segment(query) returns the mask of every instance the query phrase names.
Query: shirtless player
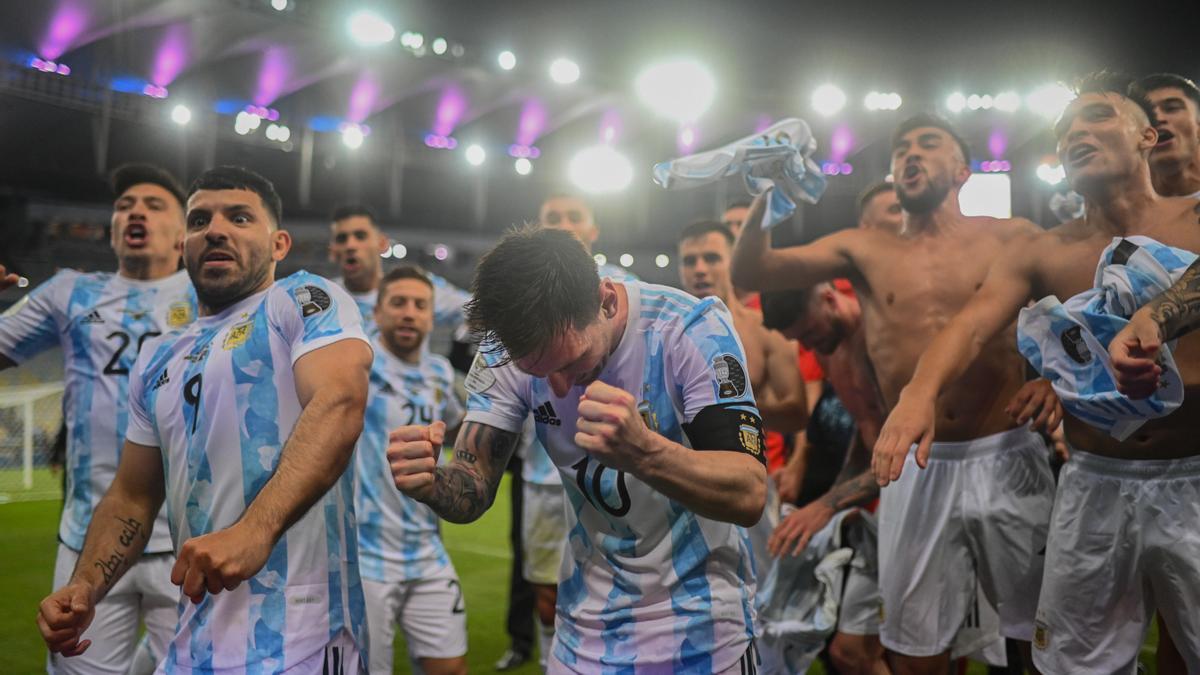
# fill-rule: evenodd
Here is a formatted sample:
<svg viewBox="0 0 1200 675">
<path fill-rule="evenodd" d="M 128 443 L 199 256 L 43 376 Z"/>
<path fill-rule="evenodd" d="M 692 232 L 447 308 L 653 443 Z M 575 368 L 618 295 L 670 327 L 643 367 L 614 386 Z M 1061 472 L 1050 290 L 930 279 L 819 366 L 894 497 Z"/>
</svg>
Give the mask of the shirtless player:
<svg viewBox="0 0 1200 675">
<path fill-rule="evenodd" d="M 1181 337 L 1174 354 L 1185 389 L 1183 406 L 1169 416 L 1149 421 L 1125 441 L 1119 441 L 1069 415 L 1065 426 L 1073 456 L 1060 475 L 1039 606 L 1034 659 L 1042 673 L 1131 672 L 1151 617 L 1157 607 L 1192 673 L 1200 669 L 1200 543 L 1194 508 L 1200 501 L 1200 454 L 1195 443 L 1195 420 L 1200 411 L 1200 337 Z M 929 346 L 885 426 L 875 453 L 876 473 L 883 483 L 897 478 L 911 444 L 920 441 L 922 455 L 945 414 L 945 399 L 936 396 L 975 360 L 1030 300 L 1052 295 L 1064 300 L 1091 288 L 1100 253 L 1118 236 L 1147 235 L 1168 246 L 1200 253 L 1200 217 L 1194 200 L 1158 196 L 1152 185 L 1148 158 L 1158 139 L 1148 101 L 1127 96 L 1125 84 L 1107 75 L 1087 79 L 1055 127 L 1059 155 L 1073 189 L 1086 198 L 1086 215 L 1047 232 L 1024 233 L 1011 241 L 993 265 L 980 292 Z"/>
<path fill-rule="evenodd" d="M 1053 483 L 1041 439 L 1027 429 L 1017 428 L 1003 408 L 1023 383 L 1023 367 L 1010 329 L 987 345 L 986 356 L 946 388 L 939 409 L 936 470 L 882 492 L 880 508 L 880 588 L 883 601 L 882 643 L 896 654 L 892 666 L 896 673 L 948 671 L 949 648 L 975 597 L 977 581 L 1000 611 L 1003 634 L 1025 642 L 1032 638 L 1035 607 L 1032 596 L 1041 574 L 1040 557 L 1052 503 Z M 988 266 L 1008 240 L 1037 229 L 1026 221 L 963 216 L 957 194 L 970 175 L 968 149 L 946 121 L 927 114 L 904 121 L 893 134 L 891 166 L 904 215 L 903 233 L 856 229 L 840 231 L 803 246 L 772 250 L 768 234 L 757 226 L 765 203 L 759 198 L 735 250 L 734 280 L 737 285 L 765 290 L 807 286 L 838 277 L 850 278 L 861 303 L 868 350 L 886 406 L 893 407 L 927 343 L 967 303 L 981 285 Z"/>
</svg>

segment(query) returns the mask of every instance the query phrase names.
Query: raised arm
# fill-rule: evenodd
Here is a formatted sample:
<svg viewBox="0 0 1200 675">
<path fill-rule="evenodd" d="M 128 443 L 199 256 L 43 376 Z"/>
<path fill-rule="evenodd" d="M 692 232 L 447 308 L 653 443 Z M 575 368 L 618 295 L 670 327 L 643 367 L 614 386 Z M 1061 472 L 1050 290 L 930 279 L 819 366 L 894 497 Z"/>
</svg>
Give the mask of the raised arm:
<svg viewBox="0 0 1200 675">
<path fill-rule="evenodd" d="M 155 517 L 164 499 L 164 473 L 159 449 L 126 441 L 114 480 L 93 514 L 76 567 L 69 582 L 41 601 L 37 619 L 39 628 L 50 651 L 68 656 L 81 655 L 88 647 L 91 640 L 80 640 L 92 618 L 95 606 L 137 560 L 147 543 Z"/>
<path fill-rule="evenodd" d="M 766 350 L 767 390 L 756 396 L 756 402 L 763 419 L 764 426 L 777 433 L 793 433 L 803 430 L 808 419 L 809 410 L 804 383 L 797 365 L 797 345 L 776 332 L 764 329 Z"/>
<path fill-rule="evenodd" d="M 1109 347 L 1110 361 L 1116 373 L 1119 390 L 1134 398 L 1144 398 L 1156 391 L 1162 370 L 1157 361 L 1162 342 L 1174 340 L 1200 327 L 1200 258 L 1189 266 L 1174 285 L 1142 307 L 1132 316 L 1129 324 L 1114 338 Z"/>
<path fill-rule="evenodd" d="M 760 447 L 748 448 L 743 445 L 750 440 L 741 437 L 737 410 L 716 405 L 700 412 L 690 425 L 693 450 L 649 430 L 638 411 L 636 398 L 628 392 L 598 381 L 588 386 L 580 406 L 575 443 L 604 465 L 636 476 L 658 491 L 701 516 L 748 527 L 754 525 L 761 517 L 766 499 L 766 472 L 763 462 L 750 453 L 757 452 L 760 458 L 763 452 L 759 437 L 751 440 Z"/>
<path fill-rule="evenodd" d="M 733 257 L 732 278 L 734 284 L 743 289 L 765 291 L 807 287 L 823 281 L 852 275 L 853 265 L 850 252 L 854 244 L 864 233 L 859 230 L 844 230 L 821 238 L 807 245 L 776 249 L 771 248 L 770 232 L 759 227 L 769 192 L 756 198 L 736 243 Z"/>
<path fill-rule="evenodd" d="M 459 431 L 452 460 L 438 467 L 438 459 L 445 434 L 445 423 L 437 422 L 428 426 L 404 426 L 392 431 L 389 440 L 388 456 L 396 487 L 407 495 L 427 504 L 443 519 L 457 523 L 467 523 L 478 519 L 493 503 L 500 480 L 515 448 L 519 434 L 474 421 L 466 421 Z"/>
<path fill-rule="evenodd" d="M 189 539 L 180 549 L 172 578 L 195 603 L 202 600 L 206 591 L 212 593 L 232 589 L 258 572 L 266 562 L 277 541 L 298 520 L 338 481 L 349 464 L 356 441 L 362 430 L 367 393 L 367 384 L 372 355 L 368 344 L 358 339 L 344 339 L 314 350 L 300 357 L 293 366 L 296 391 L 302 411 L 281 453 L 278 466 L 237 523 L 223 530 Z"/>
<path fill-rule="evenodd" d="M 980 290 L 928 345 L 917 364 L 913 377 L 902 391 L 896 405 L 887 417 L 875 446 L 872 464 L 878 483 L 883 486 L 898 478 L 909 450 L 914 443 L 918 444 L 916 458 L 919 466 L 924 467 L 933 441 L 937 398 L 945 386 L 959 377 L 969 368 L 986 343 L 1011 324 L 1032 293 L 1033 281 L 1033 235 L 1011 242 L 991 266 Z"/>
</svg>

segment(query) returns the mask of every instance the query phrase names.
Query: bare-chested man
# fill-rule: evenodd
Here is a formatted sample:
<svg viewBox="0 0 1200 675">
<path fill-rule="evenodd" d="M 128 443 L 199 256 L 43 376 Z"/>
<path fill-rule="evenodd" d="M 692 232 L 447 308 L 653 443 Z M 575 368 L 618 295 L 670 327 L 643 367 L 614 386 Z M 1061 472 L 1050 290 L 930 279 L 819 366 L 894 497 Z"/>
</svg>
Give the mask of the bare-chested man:
<svg viewBox="0 0 1200 675">
<path fill-rule="evenodd" d="M 1044 674 L 1132 672 L 1144 635 L 1157 607 L 1193 673 L 1200 670 L 1200 531 L 1196 511 L 1200 500 L 1200 453 L 1195 440 L 1196 418 L 1200 411 L 1200 337 L 1182 337 L 1174 353 L 1185 388 L 1183 407 L 1167 417 L 1149 421 L 1125 441 L 1119 441 L 1069 415 L 1065 424 L 1072 454 L 1060 477 L 1038 609 L 1035 661 Z M 1086 198 L 1086 215 L 1047 232 L 1023 234 L 1013 239 L 993 264 L 981 291 L 929 346 L 882 431 L 873 462 L 883 482 L 897 478 L 911 443 L 920 441 L 923 455 L 943 416 L 946 399 L 937 396 L 1001 335 L 1027 301 L 1053 295 L 1064 300 L 1091 288 L 1101 252 L 1117 237 L 1145 235 L 1171 247 L 1200 252 L 1199 216 L 1194 199 L 1160 197 L 1153 189 L 1148 159 L 1158 140 L 1148 100 L 1129 96 L 1121 79 L 1103 75 L 1087 78 L 1055 127 L 1058 153 L 1073 189 Z"/>
<path fill-rule="evenodd" d="M 1175 74 L 1161 73 L 1140 78 L 1134 88 L 1151 103 L 1159 139 L 1150 156 L 1151 180 L 1156 192 L 1163 196 L 1188 196 L 1200 199 L 1200 90 L 1192 80 Z"/>
<path fill-rule="evenodd" d="M 896 654 L 891 665 L 897 673 L 948 671 L 948 650 L 975 598 L 977 582 L 1000 612 L 1003 635 L 1026 642 L 1032 638 L 1035 607 L 1031 590 L 1037 587 L 1054 486 L 1042 440 L 1030 430 L 1016 427 L 1003 408 L 1023 384 L 1023 369 L 1011 329 L 989 342 L 982 358 L 949 386 L 940 401 L 936 450 L 930 473 L 882 491 L 879 512 L 880 587 L 883 607 L 882 643 Z M 810 286 L 839 276 L 851 281 L 861 303 L 868 351 L 886 407 L 895 406 L 929 340 L 968 302 L 982 284 L 988 266 L 1007 241 L 1037 228 L 1027 221 L 963 216 L 957 195 L 970 174 L 968 149 L 946 121 L 930 115 L 919 115 L 900 124 L 892 138 L 891 167 L 905 222 L 899 235 L 879 229 L 843 230 L 804 246 L 772 250 L 767 233 L 755 225 L 745 228 L 735 251 L 734 282 L 750 288 L 773 289 Z M 758 224 L 763 207 L 760 198 L 747 223 Z"/>
</svg>

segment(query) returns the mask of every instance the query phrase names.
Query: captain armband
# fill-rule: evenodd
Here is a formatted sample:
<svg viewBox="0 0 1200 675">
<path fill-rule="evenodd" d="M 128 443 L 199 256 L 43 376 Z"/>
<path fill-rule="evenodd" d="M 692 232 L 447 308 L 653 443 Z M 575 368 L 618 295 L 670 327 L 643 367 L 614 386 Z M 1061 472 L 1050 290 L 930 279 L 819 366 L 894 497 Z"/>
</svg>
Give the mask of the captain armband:
<svg viewBox="0 0 1200 675">
<path fill-rule="evenodd" d="M 702 409 L 691 422 L 682 425 L 684 431 L 687 435 L 693 449 L 700 450 L 716 450 L 747 453 L 766 465 L 764 433 L 761 418 L 753 409 L 748 410 L 745 403 L 712 404 Z"/>
</svg>

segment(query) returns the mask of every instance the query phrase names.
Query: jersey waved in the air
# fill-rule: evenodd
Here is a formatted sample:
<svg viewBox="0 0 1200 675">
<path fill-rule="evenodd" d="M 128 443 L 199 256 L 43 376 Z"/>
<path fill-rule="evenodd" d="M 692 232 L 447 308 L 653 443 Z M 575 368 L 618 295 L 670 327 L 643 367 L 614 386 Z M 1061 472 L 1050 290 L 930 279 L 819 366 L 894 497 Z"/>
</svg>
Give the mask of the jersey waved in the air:
<svg viewBox="0 0 1200 675">
<path fill-rule="evenodd" d="M 341 288 L 320 277 L 300 271 L 214 315 L 199 318 L 184 331 L 148 341 L 131 376 L 129 441 L 161 449 L 166 479 L 166 509 L 176 550 L 188 539 L 227 528 L 237 522 L 274 473 L 301 411 L 292 366 L 304 355 L 343 339 L 365 339 L 357 308 Z M 350 470 L 279 539 L 262 570 L 232 591 L 206 596 L 198 606 L 183 598 L 177 632 L 159 669 L 168 672 L 279 672 L 323 649 L 342 629 L 350 632 L 362 644 L 363 605 L 356 547 Z"/>
<path fill-rule="evenodd" d="M 67 433 L 66 490 L 58 537 L 67 547 L 80 552 L 95 507 L 114 479 L 124 441 L 128 416 L 129 374 L 140 349 L 148 339 L 191 323 L 197 314 L 195 294 L 186 273 L 181 271 L 159 280 L 141 281 L 110 273 L 83 273 L 63 269 L 0 318 L 0 352 L 19 365 L 44 350 L 61 345 L 64 355 L 65 388 L 63 404 Z M 163 553 L 172 550 L 164 513 L 159 513 L 145 551 L 149 553 Z"/>
<path fill-rule="evenodd" d="M 578 402 L 586 387 L 576 386 L 560 399 L 544 380 L 524 374 L 510 364 L 486 368 L 485 362 L 495 356 L 480 356 L 467 380 L 470 393 L 466 420 L 516 432 L 532 413 L 538 438 L 559 471 L 569 502 L 569 553 L 564 559 L 558 595 L 559 628 L 556 632 L 555 658 L 579 673 L 631 672 L 634 667 L 652 672 L 721 672 L 741 659 L 753 635 L 753 596 L 755 584 L 745 529 L 698 516 L 635 477 L 603 466 L 575 444 Z M 747 452 L 762 460 L 761 426 L 745 370 L 745 357 L 727 309 L 715 298 L 700 300 L 674 289 L 640 282 L 623 282 L 630 314 L 621 339 L 597 379 L 634 394 L 648 428 L 687 447 L 703 447 L 714 426 L 738 445 L 719 448 Z M 718 424 L 694 425 L 699 415 Z"/>
</svg>

